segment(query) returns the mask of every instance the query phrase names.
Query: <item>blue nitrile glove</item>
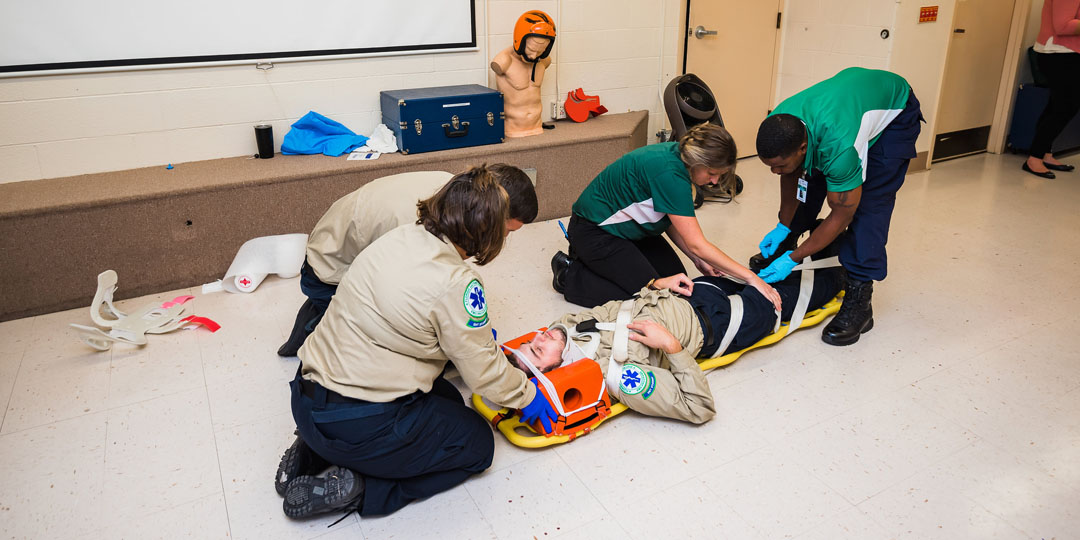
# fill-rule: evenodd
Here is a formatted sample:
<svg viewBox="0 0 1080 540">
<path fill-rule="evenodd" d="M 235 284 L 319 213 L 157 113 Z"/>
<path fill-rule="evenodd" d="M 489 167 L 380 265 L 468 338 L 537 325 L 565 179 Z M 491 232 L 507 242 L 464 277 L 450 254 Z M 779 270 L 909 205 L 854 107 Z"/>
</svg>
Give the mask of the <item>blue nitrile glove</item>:
<svg viewBox="0 0 1080 540">
<path fill-rule="evenodd" d="M 767 267 L 758 274 L 766 283 L 774 283 L 780 281 L 789 276 L 793 269 L 798 264 L 790 256 L 793 251 L 789 250 L 780 256 Z"/>
<path fill-rule="evenodd" d="M 535 396 L 531 402 L 525 407 L 521 409 L 522 422 L 528 424 L 532 423 L 539 419 L 547 433 L 552 431 L 551 422 L 557 420 L 557 413 L 542 392 L 537 388 L 535 377 L 529 380 L 536 390 Z"/>
<path fill-rule="evenodd" d="M 791 232 L 789 228 L 781 223 L 778 223 L 774 229 L 765 235 L 763 239 L 759 244 L 759 248 L 762 256 L 766 258 L 770 257 Z"/>
</svg>

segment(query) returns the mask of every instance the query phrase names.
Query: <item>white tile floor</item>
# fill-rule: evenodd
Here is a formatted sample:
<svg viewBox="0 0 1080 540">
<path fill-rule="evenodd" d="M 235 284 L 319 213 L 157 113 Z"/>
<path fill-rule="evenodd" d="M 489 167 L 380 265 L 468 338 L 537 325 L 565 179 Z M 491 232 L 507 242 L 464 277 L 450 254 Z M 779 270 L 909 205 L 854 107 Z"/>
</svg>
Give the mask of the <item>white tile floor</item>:
<svg viewBox="0 0 1080 540">
<path fill-rule="evenodd" d="M 1018 156 L 981 155 L 949 162 L 910 176 L 898 199 L 892 230 L 890 278 L 876 287 L 876 328 L 854 347 L 834 348 L 821 343 L 818 328 L 800 332 L 709 375 L 720 413 L 712 422 L 698 427 L 629 414 L 568 445 L 536 451 L 517 449 L 498 436 L 493 468 L 450 491 L 381 518 L 350 518 L 327 530 L 338 515 L 301 523 L 285 519 L 271 481 L 280 454 L 293 438 L 287 386 L 297 362 L 275 356 L 301 301 L 296 280 L 267 279 L 252 295 L 199 295 L 197 290 L 172 291 L 121 303 L 129 307 L 186 293 L 195 294 L 194 310 L 224 325 L 216 335 L 200 329 L 153 337 L 143 350 L 119 345 L 110 352 L 96 353 L 79 342 L 66 324 L 91 322 L 83 309 L 0 323 L 0 535 L 39 538 L 426 538 L 556 538 L 899 539 L 1080 538 L 1080 288 L 1075 284 L 1080 271 L 1080 171 L 1047 181 L 1022 173 Z M 516 232 L 503 256 L 481 271 L 491 295 L 494 324 L 503 337 L 517 336 L 573 308 L 550 290 L 549 258 L 565 245 L 553 221 Z M 778 182 L 754 159 L 739 164 L 747 189 L 737 204 L 707 206 L 700 218 L 709 237 L 738 260 L 746 260 L 774 221 Z"/>
</svg>

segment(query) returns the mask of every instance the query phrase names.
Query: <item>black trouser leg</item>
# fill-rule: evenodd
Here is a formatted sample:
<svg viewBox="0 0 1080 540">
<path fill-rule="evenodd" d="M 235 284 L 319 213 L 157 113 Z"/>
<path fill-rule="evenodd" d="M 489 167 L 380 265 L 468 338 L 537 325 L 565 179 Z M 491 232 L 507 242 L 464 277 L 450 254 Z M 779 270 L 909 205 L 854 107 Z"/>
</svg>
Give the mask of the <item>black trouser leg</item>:
<svg viewBox="0 0 1080 540">
<path fill-rule="evenodd" d="M 1080 109 L 1080 53 L 1041 53 L 1037 55 L 1039 67 L 1049 81 L 1050 99 L 1036 125 L 1035 135 L 1031 145 L 1030 155 L 1039 159 L 1051 152 L 1054 141 Z"/>
<path fill-rule="evenodd" d="M 568 230 L 570 245 L 570 255 L 573 261 L 567 271 L 564 296 L 569 301 L 589 308 L 613 300 L 623 300 L 629 298 L 647 284 L 649 280 L 686 271 L 671 245 L 662 237 L 632 241 L 617 237 L 603 230 L 599 226 L 577 216 L 572 216 Z"/>
<path fill-rule="evenodd" d="M 307 336 L 311 334 L 325 313 L 332 298 L 336 292 L 337 285 L 327 284 L 319 280 L 305 260 L 300 273 L 300 282 L 301 290 L 308 298 L 298 312 L 293 327 L 287 340 L 279 349 L 277 354 L 281 356 L 295 356 L 305 340 Z"/>
<path fill-rule="evenodd" d="M 652 265 L 659 277 L 665 277 L 680 273 L 685 273 L 686 269 L 674 248 L 662 235 L 638 240 L 632 242 Z"/>
<path fill-rule="evenodd" d="M 311 449 L 335 465 L 351 469 L 364 476 L 365 491 L 361 515 L 382 515 L 391 513 L 415 500 L 428 497 L 456 486 L 472 475 L 481 472 L 490 466 L 494 451 L 494 439 L 490 428 L 484 419 L 466 406 L 457 390 L 441 377 L 435 381 L 432 392 L 413 394 L 388 403 L 326 403 L 326 390 L 317 386 L 314 398 L 306 396 L 299 390 L 299 377 L 291 383 L 293 416 L 302 437 Z"/>
</svg>

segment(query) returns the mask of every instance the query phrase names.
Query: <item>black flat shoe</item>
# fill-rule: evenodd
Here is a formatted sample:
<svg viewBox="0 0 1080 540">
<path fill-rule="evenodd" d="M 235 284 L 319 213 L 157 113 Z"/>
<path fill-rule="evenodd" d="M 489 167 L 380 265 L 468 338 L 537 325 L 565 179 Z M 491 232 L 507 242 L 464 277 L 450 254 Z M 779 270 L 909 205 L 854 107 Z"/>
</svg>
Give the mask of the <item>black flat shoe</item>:
<svg viewBox="0 0 1080 540">
<path fill-rule="evenodd" d="M 1052 172 L 1049 171 L 1045 172 L 1037 172 L 1031 169 L 1026 162 L 1022 166 L 1022 170 L 1034 175 L 1047 179 L 1055 179 L 1056 175 Z"/>
<path fill-rule="evenodd" d="M 1067 172 L 1073 171 L 1076 168 L 1072 165 L 1066 164 L 1055 164 L 1049 163 L 1044 161 L 1043 163 L 1048 169 L 1053 170 Z"/>
<path fill-rule="evenodd" d="M 565 280 L 568 269 L 571 263 L 569 256 L 558 250 L 551 260 L 551 267 L 553 274 L 553 278 L 552 285 L 554 290 L 562 295 L 565 290 Z"/>
</svg>

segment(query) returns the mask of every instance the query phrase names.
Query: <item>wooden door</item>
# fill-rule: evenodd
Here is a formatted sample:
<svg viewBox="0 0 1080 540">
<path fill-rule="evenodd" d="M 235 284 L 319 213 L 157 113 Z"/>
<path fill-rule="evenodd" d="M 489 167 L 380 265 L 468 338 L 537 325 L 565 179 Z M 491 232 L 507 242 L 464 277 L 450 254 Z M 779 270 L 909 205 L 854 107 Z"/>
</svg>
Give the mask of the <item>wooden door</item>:
<svg viewBox="0 0 1080 540">
<path fill-rule="evenodd" d="M 990 128 L 993 123 L 997 99 L 1010 32 L 1015 0 L 957 0 L 953 31 L 947 55 L 942 91 L 936 121 L 933 160 L 940 160 L 986 150 Z"/>
<path fill-rule="evenodd" d="M 781 0 L 690 0 L 686 53 L 686 72 L 695 74 L 707 84 L 715 95 L 725 126 L 732 134 L 736 142 L 740 158 L 756 154 L 755 142 L 757 129 L 771 107 L 775 72 L 775 56 L 778 34 L 778 18 Z M 694 32 L 700 27 L 704 32 Z"/>
</svg>

